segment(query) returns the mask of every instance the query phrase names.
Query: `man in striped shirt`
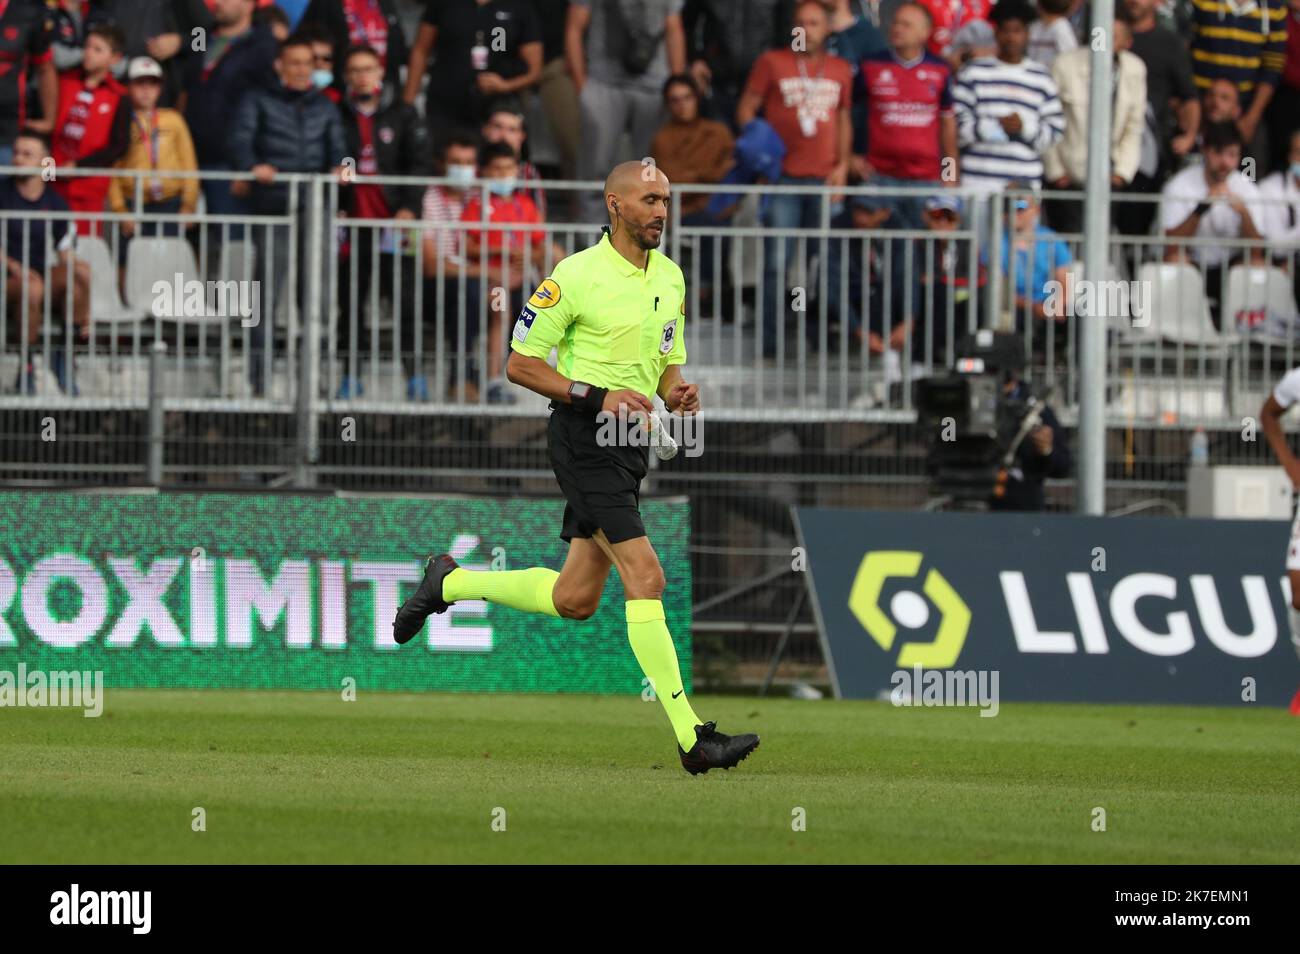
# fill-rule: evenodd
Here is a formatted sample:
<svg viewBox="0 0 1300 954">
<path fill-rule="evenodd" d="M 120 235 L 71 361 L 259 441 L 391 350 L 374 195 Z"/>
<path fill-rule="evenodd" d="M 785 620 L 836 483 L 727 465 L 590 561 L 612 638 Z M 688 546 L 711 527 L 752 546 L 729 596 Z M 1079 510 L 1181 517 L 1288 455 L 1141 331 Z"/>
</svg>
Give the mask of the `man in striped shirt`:
<svg viewBox="0 0 1300 954">
<path fill-rule="evenodd" d="M 963 185 L 993 192 L 1018 179 L 1040 182 L 1043 172 L 1042 154 L 1064 136 L 1064 116 L 1056 85 L 1047 68 L 1026 57 L 1029 24 L 1035 19 L 1035 10 L 1024 0 L 999 0 L 990 16 L 995 29 L 998 56 L 974 58 L 958 73 L 954 93 Z"/>
<path fill-rule="evenodd" d="M 1286 59 L 1288 9 L 1285 0 L 1193 0 L 1192 47 L 1193 78 L 1197 87 L 1205 91 L 1217 79 L 1226 79 L 1237 85 L 1245 111 L 1236 123 L 1248 145 L 1252 143 L 1269 102 L 1280 82 Z"/>
</svg>

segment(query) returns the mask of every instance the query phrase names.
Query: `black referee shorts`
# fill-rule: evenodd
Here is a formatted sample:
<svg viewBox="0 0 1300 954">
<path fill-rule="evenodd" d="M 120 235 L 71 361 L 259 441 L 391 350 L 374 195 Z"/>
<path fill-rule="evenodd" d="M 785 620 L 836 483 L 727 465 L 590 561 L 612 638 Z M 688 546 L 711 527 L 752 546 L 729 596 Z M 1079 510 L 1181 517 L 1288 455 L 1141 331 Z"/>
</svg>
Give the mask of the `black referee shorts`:
<svg viewBox="0 0 1300 954">
<path fill-rule="evenodd" d="M 572 409 L 569 405 L 552 402 L 548 430 L 548 444 L 554 473 L 566 500 L 560 537 L 567 542 L 574 538 L 591 538 L 597 529 L 603 530 L 610 543 L 619 543 L 646 535 L 639 509 L 639 486 L 648 469 L 648 446 L 600 446 L 597 442 L 598 425 L 595 416 Z"/>
</svg>

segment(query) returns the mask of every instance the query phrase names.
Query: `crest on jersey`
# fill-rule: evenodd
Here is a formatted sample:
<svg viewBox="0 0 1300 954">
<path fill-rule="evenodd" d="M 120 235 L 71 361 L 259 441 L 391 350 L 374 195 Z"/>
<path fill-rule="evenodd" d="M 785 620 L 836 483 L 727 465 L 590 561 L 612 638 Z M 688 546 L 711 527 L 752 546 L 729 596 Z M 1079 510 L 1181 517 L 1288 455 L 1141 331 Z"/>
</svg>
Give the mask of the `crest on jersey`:
<svg viewBox="0 0 1300 954">
<path fill-rule="evenodd" d="M 556 304 L 561 298 L 560 286 L 552 279 L 546 278 L 528 300 L 528 305 L 537 308 L 549 308 Z"/>
<path fill-rule="evenodd" d="M 672 349 L 675 342 L 678 319 L 675 318 L 664 324 L 659 348 L 660 354 L 668 354 Z"/>
</svg>

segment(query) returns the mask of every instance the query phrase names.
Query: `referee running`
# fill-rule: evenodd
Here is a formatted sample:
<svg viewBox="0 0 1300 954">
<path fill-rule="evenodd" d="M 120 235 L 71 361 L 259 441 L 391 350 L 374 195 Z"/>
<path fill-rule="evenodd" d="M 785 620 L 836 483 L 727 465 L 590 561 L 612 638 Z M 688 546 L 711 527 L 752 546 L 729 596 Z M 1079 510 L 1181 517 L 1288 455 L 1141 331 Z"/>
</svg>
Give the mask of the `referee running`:
<svg viewBox="0 0 1300 954">
<path fill-rule="evenodd" d="M 598 438 L 597 414 L 653 414 L 652 394 L 660 395 L 668 411 L 691 415 L 700 410 L 697 386 L 683 382 L 685 289 L 681 268 L 659 252 L 670 198 L 669 180 L 655 167 L 634 161 L 616 165 L 604 184 L 610 226 L 597 244 L 562 260 L 526 303 L 514 327 L 507 379 L 551 399 L 547 442 L 557 481 L 567 501 L 560 535 L 570 546 L 562 571 L 541 567 L 512 571 L 470 571 L 446 554 L 429 557 L 422 583 L 397 611 L 393 638 L 404 645 L 420 631 L 427 617 L 462 599 L 482 599 L 524 611 L 579 620 L 588 619 L 597 610 L 611 566 L 616 567 L 625 592 L 629 642 L 675 730 L 682 765 L 691 775 L 736 765 L 760 744 L 757 734 L 726 736 L 698 718 L 687 699 L 661 601 L 666 579 L 639 514 L 639 489 L 648 467 L 648 446 L 631 440 L 614 446 Z M 552 347 L 559 348 L 557 369 L 546 363 Z"/>
</svg>

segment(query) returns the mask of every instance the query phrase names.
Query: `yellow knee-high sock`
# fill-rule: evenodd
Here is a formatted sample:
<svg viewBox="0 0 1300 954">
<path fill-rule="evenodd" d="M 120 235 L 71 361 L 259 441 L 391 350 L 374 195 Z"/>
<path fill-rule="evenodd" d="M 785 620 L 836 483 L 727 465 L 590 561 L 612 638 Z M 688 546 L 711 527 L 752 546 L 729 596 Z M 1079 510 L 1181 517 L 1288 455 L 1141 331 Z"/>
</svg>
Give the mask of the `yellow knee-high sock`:
<svg viewBox="0 0 1300 954">
<path fill-rule="evenodd" d="M 666 711 L 682 749 L 688 751 L 696 744 L 694 726 L 701 724 L 685 695 L 675 648 L 665 621 L 665 616 L 661 600 L 626 600 L 629 640 L 640 667 L 652 683 L 656 695 Z"/>
<path fill-rule="evenodd" d="M 553 603 L 552 593 L 559 572 L 542 567 L 511 571 L 476 571 L 458 567 L 446 576 L 442 585 L 442 598 L 449 602 L 465 599 L 481 599 L 527 612 L 541 613 L 556 617 L 560 616 Z"/>
</svg>

